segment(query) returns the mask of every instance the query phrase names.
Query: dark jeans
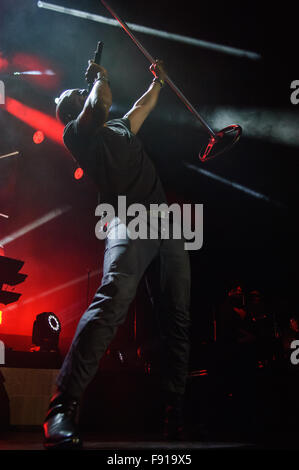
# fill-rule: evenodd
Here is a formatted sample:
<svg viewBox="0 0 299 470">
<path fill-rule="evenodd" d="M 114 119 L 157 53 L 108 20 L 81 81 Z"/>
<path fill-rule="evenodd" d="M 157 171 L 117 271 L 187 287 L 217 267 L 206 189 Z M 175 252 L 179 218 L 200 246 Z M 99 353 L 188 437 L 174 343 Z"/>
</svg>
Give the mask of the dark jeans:
<svg viewBox="0 0 299 470">
<path fill-rule="evenodd" d="M 96 293 L 92 302 L 80 320 L 71 346 L 63 364 L 57 380 L 58 389 L 75 398 L 79 398 L 88 384 L 96 374 L 100 360 L 116 333 L 118 326 L 124 322 L 130 304 L 134 298 L 139 282 L 147 268 L 155 257 L 159 257 L 160 265 L 160 292 L 158 302 L 159 311 L 160 333 L 163 346 L 163 387 L 166 392 L 184 394 L 186 379 L 188 373 L 190 317 L 189 313 L 190 295 L 190 269 L 188 252 L 184 248 L 184 239 L 139 239 L 133 240 L 129 238 L 127 226 L 116 217 L 110 224 L 108 232 L 110 236 L 105 239 L 105 246 L 102 282 Z"/>
</svg>

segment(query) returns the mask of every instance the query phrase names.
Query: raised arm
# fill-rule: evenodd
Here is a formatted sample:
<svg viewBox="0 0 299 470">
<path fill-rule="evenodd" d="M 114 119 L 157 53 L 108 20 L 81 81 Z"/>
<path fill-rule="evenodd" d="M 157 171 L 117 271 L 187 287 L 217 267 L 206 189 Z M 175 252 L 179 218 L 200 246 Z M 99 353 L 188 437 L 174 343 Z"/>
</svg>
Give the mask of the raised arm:
<svg viewBox="0 0 299 470">
<path fill-rule="evenodd" d="M 161 88 L 164 84 L 165 73 L 162 61 L 157 61 L 151 65 L 150 69 L 153 74 L 155 78 L 146 92 L 135 103 L 131 109 L 124 117 L 128 118 L 130 122 L 131 128 L 132 133 L 137 134 L 140 128 L 147 117 L 154 108 L 156 106 Z"/>
<path fill-rule="evenodd" d="M 92 89 L 86 100 L 82 111 L 77 118 L 78 126 L 78 130 L 85 133 L 92 131 L 105 123 L 107 119 L 112 102 L 112 94 L 110 88 L 107 70 L 103 67 L 94 63 L 94 62 L 90 60 L 85 76 L 88 82 L 93 84 Z"/>
</svg>

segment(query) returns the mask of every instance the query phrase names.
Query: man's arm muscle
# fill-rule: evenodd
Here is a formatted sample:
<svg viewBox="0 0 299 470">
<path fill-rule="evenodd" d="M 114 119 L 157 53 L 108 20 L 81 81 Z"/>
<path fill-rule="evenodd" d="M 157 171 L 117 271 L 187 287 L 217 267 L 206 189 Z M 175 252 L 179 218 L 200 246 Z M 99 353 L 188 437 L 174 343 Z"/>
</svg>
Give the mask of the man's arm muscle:
<svg viewBox="0 0 299 470">
<path fill-rule="evenodd" d="M 143 96 L 136 102 L 132 108 L 124 117 L 128 118 L 130 122 L 131 127 L 131 131 L 136 135 L 145 120 L 150 113 L 154 108 L 156 106 L 160 91 L 161 87 L 164 82 L 166 74 L 163 68 L 162 61 L 157 60 L 154 64 L 151 65 L 150 69 L 153 74 L 155 78 L 160 80 L 160 83 L 156 81 L 152 82 L 149 88 Z"/>
<path fill-rule="evenodd" d="M 150 86 L 146 93 L 136 102 L 132 108 L 124 117 L 128 118 L 130 122 L 131 128 L 132 133 L 137 134 L 140 128 L 147 117 L 156 105 L 161 88 L 161 86 L 158 82 L 153 82 Z"/>
</svg>

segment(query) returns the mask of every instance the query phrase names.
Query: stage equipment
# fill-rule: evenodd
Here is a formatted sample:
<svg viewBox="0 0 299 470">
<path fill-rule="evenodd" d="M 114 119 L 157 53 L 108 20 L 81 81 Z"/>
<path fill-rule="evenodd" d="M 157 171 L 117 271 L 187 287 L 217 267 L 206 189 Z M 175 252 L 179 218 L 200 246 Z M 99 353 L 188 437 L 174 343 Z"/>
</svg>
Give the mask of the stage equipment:
<svg viewBox="0 0 299 470">
<path fill-rule="evenodd" d="M 77 180 L 81 179 L 84 175 L 84 171 L 81 167 L 77 167 L 75 171 L 74 172 L 74 178 Z"/>
<path fill-rule="evenodd" d="M 35 346 L 39 346 L 41 351 L 58 351 L 58 347 L 59 337 L 61 329 L 61 325 L 59 320 L 55 314 L 51 312 L 44 312 L 37 315 L 33 325 L 32 338 L 32 342 Z"/>
<path fill-rule="evenodd" d="M 205 147 L 199 154 L 199 159 L 204 162 L 217 156 L 230 149 L 234 144 L 238 142 L 242 132 L 241 126 L 236 124 L 231 125 L 217 132 L 214 131 L 205 120 L 197 111 L 167 74 L 165 80 L 166 82 L 187 108 L 197 119 L 210 136 L 208 144 Z M 124 21 L 112 10 L 105 0 L 101 0 L 102 3 L 112 15 L 119 23 L 135 44 L 139 49 L 152 64 L 156 61 L 135 36 Z"/>
<path fill-rule="evenodd" d="M 20 152 L 18 151 L 14 151 L 16 152 L 7 153 L 9 154 L 0 155 L 0 159 L 2 159 L 17 155 L 19 155 Z"/>
<path fill-rule="evenodd" d="M 43 142 L 45 138 L 44 133 L 41 131 L 36 131 L 33 135 L 33 142 L 38 145 L 39 144 Z"/>
<path fill-rule="evenodd" d="M 98 65 L 100 65 L 101 61 L 101 57 L 103 48 L 103 42 L 99 41 L 97 45 L 97 48 L 95 52 L 94 59 L 93 61 Z M 88 84 L 88 92 L 90 93 L 92 89 L 93 85 L 93 82 Z"/>
<path fill-rule="evenodd" d="M 24 266 L 24 261 L 22 261 L 10 258 L 4 256 L 0 256 L 0 304 L 6 305 L 15 302 L 20 298 L 21 294 L 2 289 L 3 285 L 5 284 L 10 286 L 14 286 L 23 282 L 27 277 L 27 275 L 17 272 Z"/>
</svg>

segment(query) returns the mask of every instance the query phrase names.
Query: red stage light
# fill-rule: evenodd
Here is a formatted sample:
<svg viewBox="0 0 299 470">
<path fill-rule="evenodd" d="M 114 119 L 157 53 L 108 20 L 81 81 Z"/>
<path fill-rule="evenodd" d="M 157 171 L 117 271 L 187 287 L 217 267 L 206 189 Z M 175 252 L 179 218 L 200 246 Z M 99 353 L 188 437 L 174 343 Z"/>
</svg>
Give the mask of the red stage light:
<svg viewBox="0 0 299 470">
<path fill-rule="evenodd" d="M 38 129 L 43 132 L 45 136 L 54 141 L 55 141 L 63 146 L 63 142 L 62 138 L 64 126 L 55 119 L 55 118 L 48 115 L 35 109 L 31 108 L 12 98 L 6 96 L 5 108 L 8 112 L 35 129 L 39 128 Z"/>
<path fill-rule="evenodd" d="M 0 70 L 4 70 L 8 67 L 8 63 L 7 59 L 2 57 L 2 53 L 0 50 Z"/>
<path fill-rule="evenodd" d="M 33 141 L 35 144 L 39 144 L 43 142 L 45 137 L 43 132 L 41 131 L 36 131 L 33 135 Z"/>
<path fill-rule="evenodd" d="M 77 168 L 74 173 L 74 178 L 77 180 L 81 179 L 83 177 L 84 173 L 83 169 L 81 168 Z"/>
<path fill-rule="evenodd" d="M 60 80 L 55 66 L 55 73 L 47 73 L 50 71 L 52 72 L 54 67 L 43 59 L 39 57 L 32 55 L 24 53 L 18 53 L 14 55 L 11 62 L 14 68 L 21 72 L 26 71 L 39 71 L 43 74 L 39 75 L 22 75 L 22 79 L 29 81 L 43 88 L 48 89 L 53 89 L 58 87 Z"/>
</svg>

